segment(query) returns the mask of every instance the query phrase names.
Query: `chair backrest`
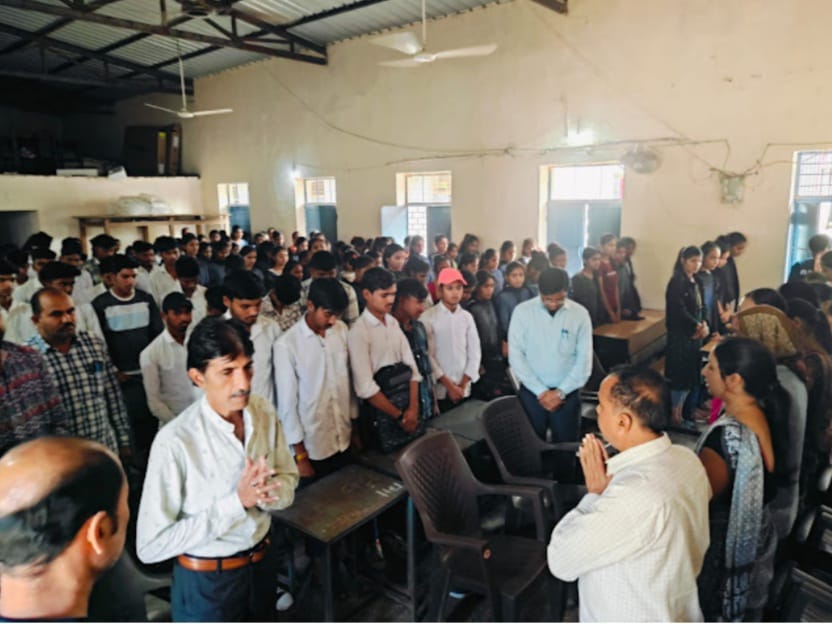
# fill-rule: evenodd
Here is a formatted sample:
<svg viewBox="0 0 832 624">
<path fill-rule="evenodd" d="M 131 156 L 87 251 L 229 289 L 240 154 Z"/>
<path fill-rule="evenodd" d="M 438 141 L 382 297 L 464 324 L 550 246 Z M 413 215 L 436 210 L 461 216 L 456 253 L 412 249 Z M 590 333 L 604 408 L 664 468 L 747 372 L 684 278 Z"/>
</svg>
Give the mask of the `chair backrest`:
<svg viewBox="0 0 832 624">
<path fill-rule="evenodd" d="M 525 476 L 540 477 L 543 471 L 539 440 L 517 396 L 508 396 L 495 399 L 486 406 L 480 416 L 487 443 L 497 459 L 501 473 L 507 471 L 508 475 L 502 474 L 504 479 L 508 476 Z"/>
<path fill-rule="evenodd" d="M 481 534 L 478 506 L 476 496 L 478 484 L 451 433 L 445 431 L 427 435 L 409 445 L 396 462 L 398 472 L 413 500 L 422 520 L 428 540 L 435 532 L 476 537 Z"/>
</svg>

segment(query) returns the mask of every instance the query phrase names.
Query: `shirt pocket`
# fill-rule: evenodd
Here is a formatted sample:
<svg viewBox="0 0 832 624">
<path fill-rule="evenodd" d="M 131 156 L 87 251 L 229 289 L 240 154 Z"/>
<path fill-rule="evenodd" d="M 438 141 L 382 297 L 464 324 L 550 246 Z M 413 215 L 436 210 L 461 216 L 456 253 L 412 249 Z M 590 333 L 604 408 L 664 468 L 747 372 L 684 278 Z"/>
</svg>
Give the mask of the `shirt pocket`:
<svg viewBox="0 0 832 624">
<path fill-rule="evenodd" d="M 568 356 L 574 354 L 574 330 L 568 328 L 564 328 L 560 330 L 557 340 L 557 348 L 559 355 Z"/>
</svg>

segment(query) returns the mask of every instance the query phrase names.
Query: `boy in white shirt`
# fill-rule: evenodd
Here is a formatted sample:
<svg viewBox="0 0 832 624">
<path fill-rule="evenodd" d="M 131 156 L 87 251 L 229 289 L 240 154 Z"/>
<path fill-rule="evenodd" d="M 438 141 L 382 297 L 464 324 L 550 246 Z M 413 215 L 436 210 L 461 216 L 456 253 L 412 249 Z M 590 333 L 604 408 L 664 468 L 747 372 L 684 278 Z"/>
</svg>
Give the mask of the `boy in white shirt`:
<svg viewBox="0 0 832 624">
<path fill-rule="evenodd" d="M 470 396 L 472 383 L 478 382 L 481 359 L 481 348 L 475 322 L 471 314 L 460 306 L 464 289 L 467 283 L 459 270 L 447 268 L 442 270 L 437 278 L 437 286 L 440 302 L 422 315 L 421 320 L 427 331 L 431 361 L 434 377 L 438 383 L 436 387 L 436 393 L 440 408 L 444 412 Z"/>
<path fill-rule="evenodd" d="M 166 328 L 140 353 L 140 364 L 143 383 L 150 412 L 160 420 L 160 426 L 167 423 L 193 403 L 197 397 L 194 385 L 188 376 L 185 338 L 192 321 L 192 303 L 181 293 L 174 292 L 167 295 L 162 303 L 162 317 Z"/>
<path fill-rule="evenodd" d="M 288 443 L 293 449 L 302 484 L 335 471 L 348 462 L 348 451 L 352 438 L 352 421 L 358 414 L 351 392 L 348 357 L 348 329 L 340 319 L 348 304 L 348 299 L 340 283 L 334 278 L 317 279 L 310 285 L 305 316 L 277 340 L 274 353 L 277 391 L 279 396 L 278 413 Z"/>
<path fill-rule="evenodd" d="M 195 327 L 207 314 L 207 302 L 205 298 L 205 294 L 206 288 L 199 284 L 199 277 L 200 269 L 198 261 L 194 258 L 189 256 L 183 256 L 178 259 L 175 264 L 175 268 L 178 280 L 180 290 L 190 302 L 193 307 L 191 328 Z"/>
<path fill-rule="evenodd" d="M 154 250 L 162 258 L 162 265 L 157 267 L 150 275 L 151 293 L 159 307 L 168 293 L 179 291 L 179 286 L 175 266 L 180 254 L 180 250 L 174 238 L 169 236 L 159 236 L 154 243 Z"/>
</svg>

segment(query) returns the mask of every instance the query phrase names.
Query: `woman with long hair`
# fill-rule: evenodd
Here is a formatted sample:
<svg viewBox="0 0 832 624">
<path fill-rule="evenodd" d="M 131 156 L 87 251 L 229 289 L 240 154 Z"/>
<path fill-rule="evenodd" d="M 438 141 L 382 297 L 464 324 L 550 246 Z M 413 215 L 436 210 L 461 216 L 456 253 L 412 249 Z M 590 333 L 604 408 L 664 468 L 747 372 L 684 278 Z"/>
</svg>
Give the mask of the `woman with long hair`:
<svg viewBox="0 0 832 624">
<path fill-rule="evenodd" d="M 763 344 L 750 338 L 734 337 L 721 342 L 712 352 L 702 372 L 711 395 L 722 400 L 725 406 L 724 413 L 699 439 L 696 450 L 706 470 L 713 492 L 709 508 L 710 542 L 698 580 L 700 601 L 705 619 L 709 621 L 759 621 L 768 596 L 777 541 L 767 504 L 776 496 L 776 457 L 782 456 L 786 442 L 783 431 L 789 408 L 789 397 L 778 381 L 774 357 Z"/>
<path fill-rule="evenodd" d="M 704 302 L 700 283 L 697 277 L 702 261 L 702 253 L 699 247 L 689 246 L 681 249 L 674 264 L 673 272 L 666 289 L 666 321 L 667 335 L 666 360 L 666 375 L 670 381 L 673 411 L 673 422 L 678 425 L 683 423 L 690 428 L 695 428 L 693 421 L 683 419 L 683 410 L 686 398 L 700 383 L 700 352 L 703 342 L 710 332 L 705 316 Z"/>
</svg>

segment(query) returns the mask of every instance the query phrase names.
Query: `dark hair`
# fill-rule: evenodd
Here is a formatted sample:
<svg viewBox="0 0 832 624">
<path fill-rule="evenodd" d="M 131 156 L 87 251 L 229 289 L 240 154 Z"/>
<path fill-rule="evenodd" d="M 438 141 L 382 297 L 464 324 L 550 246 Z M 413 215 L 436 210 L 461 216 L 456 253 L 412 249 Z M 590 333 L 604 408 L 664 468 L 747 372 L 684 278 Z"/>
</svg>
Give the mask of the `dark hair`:
<svg viewBox="0 0 832 624">
<path fill-rule="evenodd" d="M 404 247 L 394 243 L 389 245 L 384 249 L 383 256 L 383 263 L 387 268 L 388 260 L 396 253 L 405 251 Z"/>
<path fill-rule="evenodd" d="M 204 258 L 206 250 L 210 248 L 213 252 L 212 244 L 208 242 L 200 242 L 199 247 L 197 254 L 197 258 Z"/>
<path fill-rule="evenodd" d="M 547 247 L 547 255 L 550 260 L 560 255 L 566 254 L 566 250 L 557 243 L 552 241 Z"/>
<path fill-rule="evenodd" d="M 683 262 L 694 257 L 702 257 L 702 252 L 700 248 L 694 245 L 695 246 L 687 246 L 680 249 L 673 267 L 673 273 L 674 275 L 683 273 Z"/>
<path fill-rule="evenodd" d="M 194 258 L 189 256 L 184 256 L 177 259 L 175 266 L 176 273 L 179 278 L 195 278 L 199 277 L 200 269 L 198 261 Z"/>
<path fill-rule="evenodd" d="M 307 266 L 309 270 L 330 271 L 337 269 L 337 262 L 335 256 L 330 251 L 320 250 L 313 254 Z"/>
<path fill-rule="evenodd" d="M 501 245 L 499 250 L 501 255 L 507 252 L 511 249 L 515 247 L 515 245 L 513 241 L 509 240 L 505 240 Z"/>
<path fill-rule="evenodd" d="M 671 398 L 669 388 L 661 375 L 656 371 L 648 367 L 625 365 L 613 368 L 611 373 L 616 379 L 610 390 L 611 396 L 615 403 L 628 410 L 645 426 L 657 433 L 661 432 L 668 426 L 668 419 L 671 409 Z"/>
<path fill-rule="evenodd" d="M 424 243 L 424 237 L 420 235 L 415 235 L 410 238 L 409 247 L 409 248 L 412 252 L 415 243 L 420 242 Z"/>
<path fill-rule="evenodd" d="M 730 337 L 718 343 L 713 352 L 723 378 L 736 373 L 743 379 L 746 393 L 756 399 L 765 414 L 771 433 L 775 456 L 775 473 L 779 479 L 786 476 L 787 467 L 785 459 L 789 454 L 789 449 L 797 442 L 790 439 L 788 423 L 788 416 L 790 408 L 790 397 L 777 378 L 776 361 L 770 350 L 759 341 L 745 337 Z"/>
<path fill-rule="evenodd" d="M 116 247 L 119 241 L 113 237 L 107 234 L 99 234 L 91 239 L 90 242 L 93 248 L 97 247 L 108 250 Z"/>
<path fill-rule="evenodd" d="M 364 275 L 360 285 L 361 289 L 366 289 L 372 293 L 378 290 L 385 290 L 391 288 L 395 283 L 395 278 L 392 272 L 386 269 L 379 267 L 374 267 L 367 270 Z"/>
<path fill-rule="evenodd" d="M 226 239 L 222 239 L 211 243 L 212 251 L 215 253 L 223 250 L 227 248 L 231 245 L 230 241 Z"/>
<path fill-rule="evenodd" d="M 134 259 L 122 254 L 115 254 L 102 260 L 100 264 L 100 269 L 102 273 L 109 274 L 117 274 L 126 269 L 135 269 L 138 267 L 138 263 Z"/>
<path fill-rule="evenodd" d="M 448 245 L 448 251 L 452 250 L 450 249 L 454 249 L 458 250 L 459 249 L 459 245 L 456 243 L 451 241 Z"/>
<path fill-rule="evenodd" d="M 467 289 L 475 287 L 476 279 L 474 274 L 466 270 L 461 270 L 460 272 L 466 284 L 463 289 Z"/>
<path fill-rule="evenodd" d="M 136 240 L 132 245 L 134 253 L 144 253 L 148 251 L 154 250 L 154 245 L 146 241 L 142 240 Z"/>
<path fill-rule="evenodd" d="M 125 478 L 119 463 L 108 452 L 93 445 L 78 446 L 83 459 L 73 471 L 67 474 L 40 500 L 31 506 L 0 517 L 0 567 L 6 569 L 22 566 L 47 564 L 55 559 L 68 547 L 87 520 L 103 510 L 113 522 L 113 531 L 118 530 L 118 519 L 117 510 Z"/>
<path fill-rule="evenodd" d="M 169 236 L 158 236 L 153 243 L 154 251 L 159 254 L 171 251 L 178 248 L 176 241 L 173 237 Z"/>
<path fill-rule="evenodd" d="M 438 245 L 439 242 L 444 239 L 446 240 L 449 238 L 444 234 L 439 234 L 434 237 L 434 245 Z"/>
<path fill-rule="evenodd" d="M 746 293 L 745 297 L 749 298 L 757 305 L 767 305 L 772 306 L 788 314 L 788 304 L 782 295 L 776 290 L 769 288 L 759 288 Z"/>
<path fill-rule="evenodd" d="M 217 358 L 226 358 L 235 359 L 241 355 L 251 357 L 255 351 L 247 328 L 241 323 L 235 319 L 225 320 L 218 317 L 206 317 L 196 325 L 187 344 L 188 350 L 187 365 L 189 369 L 193 368 L 205 372 L 210 361 Z"/>
<path fill-rule="evenodd" d="M 569 278 L 567 273 L 562 269 L 556 267 L 547 269 L 542 272 L 538 281 L 539 290 L 541 295 L 549 295 L 568 290 L 569 286 Z"/>
<path fill-rule="evenodd" d="M 424 301 L 428 296 L 428 291 L 423 284 L 414 278 L 406 278 L 397 282 L 397 289 L 394 307 L 399 305 L 402 300 L 408 297 L 412 297 L 420 301 Z"/>
<path fill-rule="evenodd" d="M 193 304 L 183 293 L 176 291 L 167 294 L 164 298 L 161 306 L 162 312 L 166 313 L 170 311 L 180 311 L 182 310 L 193 311 Z"/>
<path fill-rule="evenodd" d="M 36 247 L 31 250 L 30 254 L 33 261 L 36 260 L 48 259 L 49 260 L 56 260 L 57 254 L 53 251 L 51 249 L 39 247 Z"/>
<path fill-rule="evenodd" d="M 811 253 L 814 256 L 824 251 L 829 250 L 832 245 L 832 241 L 828 235 L 821 233 L 813 235 L 809 240 L 808 245 Z"/>
<path fill-rule="evenodd" d="M 18 271 L 18 267 L 4 258 L 0 260 L 0 275 L 16 275 Z"/>
<path fill-rule="evenodd" d="M 356 271 L 373 265 L 376 261 L 368 255 L 364 254 L 358 256 L 353 263 L 353 267 Z"/>
<path fill-rule="evenodd" d="M 518 269 L 521 269 L 525 276 L 526 269 L 525 265 L 518 261 L 512 261 L 506 265 L 504 272 L 506 278 L 513 272 Z"/>
<path fill-rule="evenodd" d="M 300 281 L 294 276 L 288 273 L 284 272 L 281 276 L 277 276 L 272 283 L 273 292 L 280 303 L 284 305 L 290 305 L 298 301 L 301 296 L 302 286 Z"/>
<path fill-rule="evenodd" d="M 816 307 L 820 307 L 820 300 L 815 285 L 806 282 L 802 280 L 797 280 L 784 283 L 777 290 L 785 300 L 798 299 L 804 299 L 810 302 Z"/>
<path fill-rule="evenodd" d="M 832 332 L 827 317 L 820 309 L 804 299 L 797 298 L 788 300 L 788 313 L 791 319 L 801 319 L 807 330 L 819 345 L 828 353 L 832 353 Z"/>
<path fill-rule="evenodd" d="M 79 255 L 84 256 L 81 241 L 79 238 L 71 237 L 67 237 L 62 240 L 62 244 L 60 252 L 60 255 L 64 256 L 69 255 Z"/>
<path fill-rule="evenodd" d="M 23 249 L 32 250 L 39 248 L 49 248 L 53 239 L 50 235 L 42 231 L 40 231 L 29 236 L 27 240 L 23 245 Z"/>
<path fill-rule="evenodd" d="M 427 273 L 430 271 L 431 267 L 427 261 L 415 254 L 412 254 L 407 261 L 404 267 L 404 272 L 411 277 L 421 273 Z"/>
<path fill-rule="evenodd" d="M 240 257 L 243 257 L 253 252 L 257 254 L 257 247 L 256 247 L 252 245 L 247 245 L 242 248 L 239 253 Z"/>
<path fill-rule="evenodd" d="M 473 263 L 477 264 L 478 258 L 478 253 L 467 252 L 469 253 L 464 253 L 459 256 L 458 266 L 462 267 L 463 265 L 467 265 Z"/>
<path fill-rule="evenodd" d="M 602 235 L 601 236 L 599 240 L 601 246 L 603 246 L 607 244 L 611 241 L 617 239 L 617 235 L 610 233 L 606 233 Z"/>
<path fill-rule="evenodd" d="M 634 238 L 629 236 L 624 236 L 626 237 L 621 237 L 618 242 L 619 245 L 628 246 L 635 246 L 636 242 Z"/>
<path fill-rule="evenodd" d="M 748 242 L 746 236 L 740 232 L 735 231 L 725 235 L 725 238 L 730 248 L 740 244 Z"/>
<path fill-rule="evenodd" d="M 198 240 L 198 237 L 194 234 L 189 232 L 183 234 L 180 240 L 180 245 L 184 246 L 193 240 Z"/>
<path fill-rule="evenodd" d="M 250 300 L 259 299 L 264 296 L 264 287 L 262 282 L 258 276 L 252 272 L 240 269 L 232 271 L 226 275 L 223 282 L 224 294 L 231 300 L 237 299 Z"/>
<path fill-rule="evenodd" d="M 470 233 L 466 233 L 460 245 L 460 254 L 465 255 L 463 254 L 469 253 L 469 247 L 476 242 L 478 245 L 480 240 L 478 236 Z"/>
<path fill-rule="evenodd" d="M 493 248 L 489 248 L 484 251 L 480 257 L 480 262 L 479 264 L 480 268 L 484 268 L 488 262 L 494 258 L 497 258 L 497 251 Z"/>
<path fill-rule="evenodd" d="M 434 273 L 438 275 L 439 271 L 438 268 L 441 262 L 447 262 L 450 266 L 450 259 L 445 255 L 436 255 L 433 259 L 433 269 Z"/>
<path fill-rule="evenodd" d="M 701 249 L 702 254 L 703 258 L 709 254 L 712 250 L 716 249 L 720 250 L 721 249 L 718 244 L 714 241 L 709 240 L 702 244 Z"/>
<path fill-rule="evenodd" d="M 542 272 L 546 270 L 551 267 L 548 257 L 544 254 L 539 252 L 533 252 L 531 259 L 526 267 Z"/>
<path fill-rule="evenodd" d="M 341 314 L 346 310 L 349 304 L 349 299 L 340 281 L 334 278 L 325 278 L 315 280 L 311 283 L 307 299 L 317 308 L 322 308 L 334 314 Z"/>
<path fill-rule="evenodd" d="M 228 310 L 223 301 L 223 298 L 225 294 L 225 289 L 221 286 L 213 286 L 206 289 L 205 294 L 206 303 L 211 308 L 219 311 L 223 314 Z"/>
<path fill-rule="evenodd" d="M 583 249 L 582 256 L 582 261 L 585 263 L 589 261 L 593 257 L 600 254 L 600 250 L 591 246 L 589 246 Z"/>
<path fill-rule="evenodd" d="M 480 270 L 475 274 L 476 285 L 476 289 L 485 286 L 489 280 L 494 281 L 496 285 L 496 280 L 490 272 L 486 270 Z"/>
<path fill-rule="evenodd" d="M 63 262 L 55 261 L 47 263 L 38 275 L 39 279 L 42 283 L 58 279 L 74 278 L 80 275 L 81 271 L 74 266 Z"/>
</svg>

